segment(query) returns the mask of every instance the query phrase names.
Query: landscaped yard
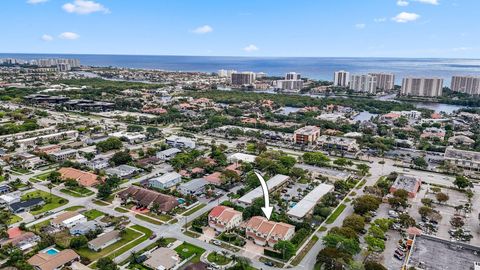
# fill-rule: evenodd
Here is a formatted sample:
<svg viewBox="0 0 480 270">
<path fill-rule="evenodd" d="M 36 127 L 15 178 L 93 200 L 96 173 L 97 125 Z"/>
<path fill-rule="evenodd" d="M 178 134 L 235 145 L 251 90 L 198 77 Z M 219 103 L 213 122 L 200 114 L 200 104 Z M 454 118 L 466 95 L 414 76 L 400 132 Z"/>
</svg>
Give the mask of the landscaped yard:
<svg viewBox="0 0 480 270">
<path fill-rule="evenodd" d="M 182 214 L 184 216 L 188 216 L 192 214 L 206 206 L 206 204 L 202 204 L 204 203 L 200 204 L 196 206 L 191 209 L 190 209 Z"/>
<path fill-rule="evenodd" d="M 114 210 L 121 213 L 125 213 L 130 212 L 128 210 L 122 207 L 116 207 Z"/>
<path fill-rule="evenodd" d="M 208 253 L 207 260 L 210 262 L 214 263 L 218 265 L 225 265 L 231 262 L 233 260 L 231 259 L 226 257 L 219 253 L 215 252 L 211 252 L 209 255 Z"/>
<path fill-rule="evenodd" d="M 8 222 L 9 226 L 11 224 L 14 224 L 23 220 L 20 216 L 14 215 L 13 214 Z"/>
<path fill-rule="evenodd" d="M 194 262 L 199 262 L 201 256 L 205 251 L 204 249 L 189 243 L 184 242 L 184 243 L 174 249 L 178 253 L 182 260 L 187 259 L 193 255 L 196 255 L 189 261 Z"/>
<path fill-rule="evenodd" d="M 307 244 L 292 261 L 293 266 L 294 265 L 298 265 L 302 260 L 305 256 L 319 239 L 318 236 L 314 235 Z"/>
<path fill-rule="evenodd" d="M 94 203 L 101 206 L 105 206 L 109 205 L 109 203 L 99 200 L 94 199 L 93 202 Z"/>
<path fill-rule="evenodd" d="M 148 240 L 153 233 L 150 229 L 144 227 L 139 225 L 132 225 L 131 228 L 141 232 L 145 235 L 141 237 L 132 242 L 127 244 L 109 256 L 112 259 L 130 250 L 134 247 L 147 240 Z"/>
<path fill-rule="evenodd" d="M 128 228 L 125 230 L 125 234 L 122 237 L 122 239 L 115 243 L 97 252 L 89 249 L 88 247 L 84 247 L 77 250 L 78 254 L 87 258 L 92 261 L 95 261 L 102 257 L 106 256 L 113 251 L 121 247 L 126 246 L 130 242 L 141 236 L 141 234 L 135 231 Z M 116 257 L 117 256 L 122 253 L 116 253 Z"/>
<path fill-rule="evenodd" d="M 148 213 L 145 214 L 147 215 L 160 220 L 166 222 L 167 222 L 173 218 L 169 215 L 165 214 L 157 214 L 152 212 L 148 212 Z"/>
<path fill-rule="evenodd" d="M 41 197 L 45 201 L 45 205 L 42 206 L 38 209 L 30 211 L 31 214 L 35 215 L 43 213 L 52 210 L 68 203 L 68 200 L 64 198 L 43 191 L 37 190 L 36 191 L 30 192 L 23 195 L 22 194 L 21 200 L 26 200 L 35 198 L 39 198 Z"/>
<path fill-rule="evenodd" d="M 62 192 L 71 196 L 76 197 L 86 197 L 94 194 L 94 192 L 84 187 L 69 187 L 71 188 L 66 188 L 59 190 Z"/>
<path fill-rule="evenodd" d="M 162 225 L 163 223 L 163 222 L 150 218 L 147 216 L 142 215 L 138 214 L 136 215 L 135 216 L 135 217 L 141 220 L 157 225 Z"/>
<path fill-rule="evenodd" d="M 73 206 L 66 208 L 65 211 L 74 211 L 85 208 L 84 206 Z"/>
<path fill-rule="evenodd" d="M 338 206 L 334 212 L 330 215 L 326 221 L 327 224 L 332 224 L 344 210 L 346 207 L 346 205 L 344 204 L 342 204 Z"/>
<path fill-rule="evenodd" d="M 91 209 L 83 213 L 84 216 L 87 217 L 88 220 L 93 220 L 101 216 L 105 215 L 104 213 L 100 211 L 95 209 Z"/>
<path fill-rule="evenodd" d="M 46 173 L 40 174 L 35 176 L 30 179 L 33 179 L 39 181 L 43 181 L 47 180 L 47 179 L 50 174 L 50 172 L 48 172 Z"/>
</svg>

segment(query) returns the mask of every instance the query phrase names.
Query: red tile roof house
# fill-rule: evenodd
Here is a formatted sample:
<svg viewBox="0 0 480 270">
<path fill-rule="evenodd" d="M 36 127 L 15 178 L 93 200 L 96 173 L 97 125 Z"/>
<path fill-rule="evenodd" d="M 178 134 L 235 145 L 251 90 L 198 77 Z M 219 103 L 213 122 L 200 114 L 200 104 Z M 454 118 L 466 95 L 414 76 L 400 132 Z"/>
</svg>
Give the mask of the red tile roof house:
<svg viewBox="0 0 480 270">
<path fill-rule="evenodd" d="M 67 168 L 63 167 L 57 171 L 61 174 L 61 178 L 64 180 L 69 179 L 73 179 L 77 181 L 79 185 L 86 187 L 91 187 L 96 185 L 100 183 L 98 179 L 98 175 L 94 174 L 94 173 L 82 171 L 74 168 Z"/>
<path fill-rule="evenodd" d="M 246 237 L 253 240 L 255 244 L 262 246 L 267 246 L 273 247 L 278 241 L 289 240 L 292 238 L 295 232 L 295 227 L 292 225 L 280 222 L 281 223 L 270 221 L 263 217 L 255 216 L 250 219 L 244 226 L 245 227 Z"/>
<path fill-rule="evenodd" d="M 205 180 L 210 183 L 218 186 L 222 184 L 223 183 L 223 179 L 221 177 L 221 172 L 215 172 L 211 174 L 203 177 L 204 179 Z"/>
<path fill-rule="evenodd" d="M 224 206 L 215 206 L 211 211 L 208 216 L 209 226 L 215 229 L 216 231 L 221 232 L 228 231 L 234 228 L 239 226 L 243 220 L 241 212 L 237 211 L 232 208 Z"/>
</svg>

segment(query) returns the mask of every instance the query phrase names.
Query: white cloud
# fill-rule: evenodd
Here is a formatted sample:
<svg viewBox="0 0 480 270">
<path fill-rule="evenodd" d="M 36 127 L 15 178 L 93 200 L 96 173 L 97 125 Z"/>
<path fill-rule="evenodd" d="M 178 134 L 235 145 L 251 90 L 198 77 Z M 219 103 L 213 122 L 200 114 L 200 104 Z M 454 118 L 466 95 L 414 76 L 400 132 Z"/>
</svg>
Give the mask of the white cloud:
<svg viewBox="0 0 480 270">
<path fill-rule="evenodd" d="M 48 0 L 27 0 L 27 4 L 31 4 L 32 5 L 44 3 L 50 1 Z"/>
<path fill-rule="evenodd" d="M 460 47 L 456 48 L 451 49 L 455 52 L 462 52 L 471 50 L 474 48 L 468 47 Z"/>
<path fill-rule="evenodd" d="M 81 37 L 79 36 L 81 35 L 76 34 L 78 33 L 70 32 L 64 32 L 59 35 L 59 38 L 69 40 L 75 40 Z"/>
<path fill-rule="evenodd" d="M 255 45 L 251 44 L 249 45 L 244 48 L 242 49 L 247 52 L 252 52 L 257 51 L 260 49 Z"/>
<path fill-rule="evenodd" d="M 355 28 L 358 29 L 362 29 L 366 28 L 366 24 L 362 23 L 357 23 L 359 24 L 355 24 Z"/>
<path fill-rule="evenodd" d="M 439 5 L 439 0 L 414 0 L 414 1 L 426 4 L 437 5 Z"/>
<path fill-rule="evenodd" d="M 206 34 L 212 32 L 213 32 L 213 28 L 209 25 L 205 25 L 198 27 L 192 31 L 193 33 L 198 34 Z"/>
<path fill-rule="evenodd" d="M 387 19 L 383 17 L 381 18 L 376 18 L 375 17 L 374 22 L 378 23 L 385 22 Z"/>
<path fill-rule="evenodd" d="M 53 37 L 52 36 L 47 34 L 43 34 L 41 37 L 42 40 L 45 41 L 52 41 L 53 39 Z"/>
<path fill-rule="evenodd" d="M 398 6 L 408 6 L 409 4 L 409 2 L 404 0 L 398 0 L 397 3 Z"/>
<path fill-rule="evenodd" d="M 400 23 L 405 23 L 414 21 L 420 18 L 420 15 L 419 15 L 415 13 L 401 12 L 396 16 L 391 19 L 394 21 Z"/>
<path fill-rule="evenodd" d="M 85 0 L 76 0 L 72 3 L 67 3 L 62 6 L 63 10 L 69 13 L 74 13 L 83 15 L 92 13 L 97 12 L 109 13 L 111 11 L 105 7 L 101 4 L 93 1 Z"/>
</svg>

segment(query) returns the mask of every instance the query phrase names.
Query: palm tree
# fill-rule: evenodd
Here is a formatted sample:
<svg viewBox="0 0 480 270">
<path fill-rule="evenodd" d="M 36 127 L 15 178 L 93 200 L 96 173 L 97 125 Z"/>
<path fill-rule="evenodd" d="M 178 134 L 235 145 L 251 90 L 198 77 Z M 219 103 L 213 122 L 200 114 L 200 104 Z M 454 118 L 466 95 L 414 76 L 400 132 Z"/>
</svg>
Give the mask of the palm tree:
<svg viewBox="0 0 480 270">
<path fill-rule="evenodd" d="M 50 192 L 50 197 L 52 197 L 52 190 L 54 186 L 53 183 L 49 182 L 47 185 L 48 188 Z"/>
</svg>

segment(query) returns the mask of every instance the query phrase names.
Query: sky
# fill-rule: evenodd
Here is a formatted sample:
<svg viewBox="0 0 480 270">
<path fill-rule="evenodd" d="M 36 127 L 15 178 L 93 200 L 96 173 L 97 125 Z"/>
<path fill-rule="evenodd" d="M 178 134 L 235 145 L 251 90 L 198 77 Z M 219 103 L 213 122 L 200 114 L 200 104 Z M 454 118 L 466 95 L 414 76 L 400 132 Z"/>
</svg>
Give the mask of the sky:
<svg viewBox="0 0 480 270">
<path fill-rule="evenodd" d="M 480 0 L 1 0 L 0 53 L 51 53 L 106 54 L 173 55 L 308 57 L 401 57 L 424 58 L 480 58 L 480 41 L 478 16 L 480 8 Z"/>
</svg>

